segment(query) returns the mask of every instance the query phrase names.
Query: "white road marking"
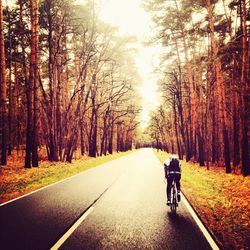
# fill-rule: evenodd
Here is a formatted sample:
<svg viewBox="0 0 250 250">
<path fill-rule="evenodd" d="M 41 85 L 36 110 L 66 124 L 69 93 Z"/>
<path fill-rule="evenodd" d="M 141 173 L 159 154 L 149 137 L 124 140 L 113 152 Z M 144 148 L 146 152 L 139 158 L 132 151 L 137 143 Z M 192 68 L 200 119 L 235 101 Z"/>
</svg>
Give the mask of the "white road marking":
<svg viewBox="0 0 250 250">
<path fill-rule="evenodd" d="M 182 200 L 190 213 L 194 219 L 200 229 L 210 245 L 213 250 L 218 250 L 220 249 L 208 231 L 199 218 L 187 200 L 183 194 L 182 195 Z"/>
<path fill-rule="evenodd" d="M 87 217 L 94 209 L 93 205 L 92 207 L 91 207 L 78 219 L 66 233 L 62 236 L 50 250 L 57 250 L 70 236 L 75 230 Z"/>
</svg>

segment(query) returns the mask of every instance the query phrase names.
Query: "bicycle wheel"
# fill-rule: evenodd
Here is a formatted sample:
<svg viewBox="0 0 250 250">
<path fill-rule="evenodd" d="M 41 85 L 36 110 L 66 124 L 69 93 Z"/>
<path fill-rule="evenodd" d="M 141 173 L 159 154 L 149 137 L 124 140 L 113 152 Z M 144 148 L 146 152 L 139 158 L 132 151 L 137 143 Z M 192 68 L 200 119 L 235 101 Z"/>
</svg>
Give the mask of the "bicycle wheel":
<svg viewBox="0 0 250 250">
<path fill-rule="evenodd" d="M 176 213 L 177 202 L 176 195 L 176 188 L 174 183 L 171 188 L 171 201 L 170 208 L 173 213 Z"/>
</svg>

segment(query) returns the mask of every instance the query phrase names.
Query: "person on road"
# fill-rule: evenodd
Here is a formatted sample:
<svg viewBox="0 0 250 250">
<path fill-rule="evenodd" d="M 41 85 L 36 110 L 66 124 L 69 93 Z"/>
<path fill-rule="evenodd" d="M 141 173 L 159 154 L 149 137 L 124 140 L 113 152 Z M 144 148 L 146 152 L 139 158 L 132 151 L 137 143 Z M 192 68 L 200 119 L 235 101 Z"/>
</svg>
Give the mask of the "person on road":
<svg viewBox="0 0 250 250">
<path fill-rule="evenodd" d="M 179 203 L 180 201 L 180 188 L 181 170 L 181 163 L 178 156 L 176 155 L 172 155 L 172 156 L 166 159 L 164 163 L 164 167 L 165 177 L 167 180 L 167 185 L 166 189 L 167 197 L 167 203 L 168 207 L 170 205 L 171 187 L 174 178 L 175 178 L 177 190 L 177 198 Z"/>
</svg>

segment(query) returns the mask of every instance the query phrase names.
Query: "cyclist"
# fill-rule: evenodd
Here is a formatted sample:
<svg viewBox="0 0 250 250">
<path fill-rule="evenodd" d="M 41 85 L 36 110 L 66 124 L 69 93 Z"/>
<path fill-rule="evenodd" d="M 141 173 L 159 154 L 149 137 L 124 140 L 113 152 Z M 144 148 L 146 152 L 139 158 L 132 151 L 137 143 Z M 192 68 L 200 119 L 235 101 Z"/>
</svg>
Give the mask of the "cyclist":
<svg viewBox="0 0 250 250">
<path fill-rule="evenodd" d="M 167 179 L 167 186 L 166 190 L 167 196 L 167 205 L 169 206 L 171 202 L 170 200 L 171 192 L 171 186 L 174 178 L 175 178 L 177 190 L 177 198 L 179 203 L 180 201 L 180 188 L 181 170 L 181 163 L 178 156 L 176 155 L 172 155 L 172 156 L 166 159 L 164 163 L 165 178 Z"/>
</svg>

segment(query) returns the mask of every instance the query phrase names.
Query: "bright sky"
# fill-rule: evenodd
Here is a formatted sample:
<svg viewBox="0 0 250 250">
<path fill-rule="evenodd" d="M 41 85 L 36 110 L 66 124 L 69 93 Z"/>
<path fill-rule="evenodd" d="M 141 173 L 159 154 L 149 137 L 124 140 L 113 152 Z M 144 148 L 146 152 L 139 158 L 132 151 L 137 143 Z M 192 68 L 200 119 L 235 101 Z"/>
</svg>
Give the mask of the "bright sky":
<svg viewBox="0 0 250 250">
<path fill-rule="evenodd" d="M 136 45 L 138 52 L 137 56 L 135 59 L 138 70 L 139 73 L 143 82 L 141 83 L 139 88 L 139 92 L 142 97 L 142 102 L 143 110 L 141 114 L 141 127 L 144 128 L 148 125 L 150 111 L 155 109 L 159 103 L 160 96 L 157 92 L 157 86 L 156 82 L 157 80 L 153 73 L 154 67 L 157 63 L 158 59 L 157 55 L 159 54 L 160 47 L 147 47 L 143 45 L 143 42 L 147 41 L 147 38 L 149 38 L 152 32 L 151 28 L 153 24 L 150 18 L 150 14 L 146 12 L 143 8 L 142 4 L 142 0 L 95 0 L 95 3 L 99 6 L 100 14 L 101 19 L 115 26 L 118 26 L 121 34 L 133 35 L 137 37 L 138 41 Z"/>
</svg>

